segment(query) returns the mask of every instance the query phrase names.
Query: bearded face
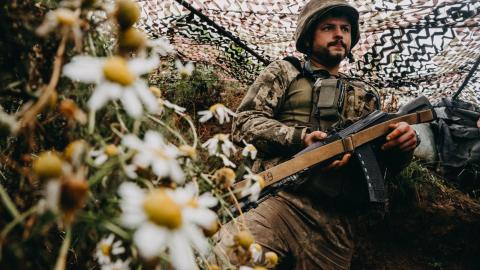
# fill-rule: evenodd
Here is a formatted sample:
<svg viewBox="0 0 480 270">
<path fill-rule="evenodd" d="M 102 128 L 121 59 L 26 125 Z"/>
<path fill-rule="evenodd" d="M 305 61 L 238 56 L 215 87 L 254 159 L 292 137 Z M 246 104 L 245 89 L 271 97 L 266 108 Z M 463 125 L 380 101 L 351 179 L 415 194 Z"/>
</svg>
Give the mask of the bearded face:
<svg viewBox="0 0 480 270">
<path fill-rule="evenodd" d="M 312 42 L 312 53 L 311 57 L 325 67 L 334 67 L 339 65 L 342 60 L 346 57 L 350 50 L 351 46 L 351 26 L 346 17 L 326 17 L 319 21 L 315 30 Z"/>
</svg>

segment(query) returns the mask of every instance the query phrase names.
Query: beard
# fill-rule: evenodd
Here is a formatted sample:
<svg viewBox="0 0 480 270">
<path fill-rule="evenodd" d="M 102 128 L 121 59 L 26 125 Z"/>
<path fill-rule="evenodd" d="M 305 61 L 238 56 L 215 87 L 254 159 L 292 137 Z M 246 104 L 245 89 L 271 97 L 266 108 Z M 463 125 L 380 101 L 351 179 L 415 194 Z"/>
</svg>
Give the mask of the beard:
<svg viewBox="0 0 480 270">
<path fill-rule="evenodd" d="M 341 61 L 345 59 L 347 50 L 347 46 L 342 40 L 334 42 L 328 43 L 326 47 L 325 46 L 321 46 L 315 47 L 313 49 L 312 58 L 314 59 L 324 66 L 329 68 L 334 67 L 340 64 Z M 341 45 L 342 45 L 345 51 L 346 52 L 336 52 L 332 53 L 329 49 L 330 46 L 335 46 L 339 41 Z"/>
</svg>

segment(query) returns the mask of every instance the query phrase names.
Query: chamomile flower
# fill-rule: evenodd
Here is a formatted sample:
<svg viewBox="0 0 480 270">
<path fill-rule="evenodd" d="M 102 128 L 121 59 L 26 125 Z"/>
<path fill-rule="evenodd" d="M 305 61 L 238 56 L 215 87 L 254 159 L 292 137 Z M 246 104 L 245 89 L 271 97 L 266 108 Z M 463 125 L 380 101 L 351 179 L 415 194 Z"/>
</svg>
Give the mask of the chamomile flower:
<svg viewBox="0 0 480 270">
<path fill-rule="evenodd" d="M 230 116 L 236 117 L 236 114 L 221 103 L 217 103 L 217 104 L 211 106 L 208 110 L 200 111 L 197 113 L 202 116 L 199 120 L 202 123 L 207 121 L 213 117 L 217 118 L 218 119 L 220 124 L 222 124 L 225 122 L 230 122 Z"/>
<path fill-rule="evenodd" d="M 36 30 L 37 35 L 41 36 L 45 36 L 51 32 L 54 32 L 58 26 L 66 27 L 71 29 L 72 33 L 77 49 L 81 49 L 82 39 L 82 32 L 80 28 L 80 21 L 79 14 L 69 9 L 65 8 L 59 8 L 48 12 L 45 17 L 43 22 Z"/>
<path fill-rule="evenodd" d="M 203 148 L 207 148 L 210 156 L 211 155 L 212 156 L 218 153 L 222 153 L 226 156 L 229 157 L 231 153 L 236 151 L 236 149 L 233 144 L 229 139 L 229 135 L 220 133 L 215 135 L 204 143 L 202 145 Z"/>
<path fill-rule="evenodd" d="M 111 262 L 111 256 L 113 255 L 117 255 L 121 254 L 125 252 L 125 248 L 122 246 L 122 242 L 119 240 L 115 242 L 114 241 L 114 235 L 111 233 L 108 237 L 101 239 L 99 243 L 97 245 L 95 255 L 94 255 L 97 260 L 99 264 L 107 264 Z"/>
<path fill-rule="evenodd" d="M 257 174 L 252 173 L 250 169 L 246 168 L 247 172 L 247 173 L 244 177 L 244 178 L 247 182 L 246 186 L 240 193 L 241 197 L 245 196 L 250 195 L 250 196 L 249 200 L 254 201 L 258 200 L 261 190 L 265 187 L 265 181 L 263 177 Z"/>
<path fill-rule="evenodd" d="M 263 251 L 262 253 L 262 248 L 259 244 L 255 243 L 254 243 L 250 245 L 249 250 L 250 253 L 252 257 L 253 262 L 255 263 L 259 263 L 262 261 L 262 257 Z"/>
<path fill-rule="evenodd" d="M 119 191 L 121 198 L 120 206 L 122 210 L 121 220 L 124 226 L 135 230 L 133 241 L 142 257 L 153 258 L 166 251 L 170 256 L 172 264 L 175 269 L 195 269 L 195 258 L 192 248 L 205 255 L 209 247 L 208 243 L 201 229 L 209 229 L 218 222 L 216 214 L 208 208 L 216 205 L 217 201 L 209 194 L 198 195 L 193 185 L 188 185 L 184 188 L 170 189 L 155 189 L 147 192 L 133 183 L 126 182 L 120 186 Z"/>
<path fill-rule="evenodd" d="M 88 56 L 74 56 L 72 61 L 64 66 L 63 71 L 64 75 L 71 79 L 87 83 L 94 83 L 98 85 L 88 102 L 89 108 L 94 111 L 98 110 L 104 106 L 108 101 L 120 99 L 127 113 L 134 118 L 139 118 L 143 113 L 143 105 L 150 113 L 155 113 L 159 110 L 159 106 L 154 96 L 149 89 L 146 83 L 140 76 L 147 73 L 159 66 L 159 59 L 156 55 L 148 58 L 136 58 L 128 60 L 118 56 L 114 56 L 106 58 L 99 58 Z"/>
<path fill-rule="evenodd" d="M 162 135 L 154 131 L 147 131 L 144 137 L 144 141 L 141 140 L 133 134 L 127 135 L 122 139 L 122 144 L 127 147 L 137 151 L 137 152 L 133 159 L 133 163 L 138 167 L 145 168 L 151 166 L 154 173 L 159 177 L 167 177 L 180 184 L 184 182 L 184 174 L 176 158 L 180 156 L 181 153 L 176 146 L 165 143 Z"/>
<path fill-rule="evenodd" d="M 177 69 L 177 71 L 182 77 L 186 77 L 191 76 L 194 70 L 194 66 L 192 62 L 189 62 L 185 65 L 183 65 L 181 61 L 177 59 L 175 62 L 175 65 Z"/>
<path fill-rule="evenodd" d="M 166 56 L 174 53 L 175 51 L 175 47 L 171 44 L 167 38 L 163 37 L 153 40 L 149 40 L 146 44 L 154 50 L 152 51 L 154 51 L 162 56 Z"/>
<path fill-rule="evenodd" d="M 242 151 L 242 156 L 247 157 L 249 156 L 253 161 L 256 157 L 257 153 L 258 152 L 256 148 L 253 144 L 249 144 L 244 141 L 245 146 Z"/>
<path fill-rule="evenodd" d="M 233 162 L 228 159 L 228 157 L 223 154 L 219 153 L 218 153 L 214 155 L 222 159 L 223 164 L 227 167 L 236 168 L 236 166 Z"/>
<path fill-rule="evenodd" d="M 170 101 L 163 99 L 159 98 L 158 101 L 162 109 L 165 107 L 172 109 L 178 114 L 183 115 L 184 111 L 185 113 L 186 108 L 182 107 L 170 102 Z"/>
<path fill-rule="evenodd" d="M 119 152 L 119 148 L 115 145 L 113 144 L 109 144 L 104 147 L 103 148 L 98 150 L 94 150 L 90 152 L 90 156 L 94 157 L 94 164 L 95 166 L 99 166 L 103 164 L 107 161 L 109 157 L 117 156 Z"/>
</svg>

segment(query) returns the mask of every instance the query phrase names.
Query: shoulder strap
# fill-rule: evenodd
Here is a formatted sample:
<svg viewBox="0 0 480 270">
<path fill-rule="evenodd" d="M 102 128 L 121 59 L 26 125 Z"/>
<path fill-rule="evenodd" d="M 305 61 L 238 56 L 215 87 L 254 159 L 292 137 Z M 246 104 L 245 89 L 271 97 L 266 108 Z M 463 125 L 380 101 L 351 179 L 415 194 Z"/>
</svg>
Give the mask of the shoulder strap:
<svg viewBox="0 0 480 270">
<path fill-rule="evenodd" d="M 287 87 L 284 92 L 277 107 L 277 112 L 281 110 L 282 109 L 292 83 L 296 80 L 301 77 L 303 77 L 303 69 L 301 61 L 297 58 L 293 56 L 288 56 L 281 59 L 285 61 L 286 61 L 296 68 L 295 69 L 298 71 L 298 74 L 290 80 L 286 85 L 287 85 Z"/>
<path fill-rule="evenodd" d="M 293 56 L 287 56 L 282 59 L 288 62 L 294 66 L 300 73 L 303 73 L 303 69 L 301 61 L 297 58 Z"/>
</svg>

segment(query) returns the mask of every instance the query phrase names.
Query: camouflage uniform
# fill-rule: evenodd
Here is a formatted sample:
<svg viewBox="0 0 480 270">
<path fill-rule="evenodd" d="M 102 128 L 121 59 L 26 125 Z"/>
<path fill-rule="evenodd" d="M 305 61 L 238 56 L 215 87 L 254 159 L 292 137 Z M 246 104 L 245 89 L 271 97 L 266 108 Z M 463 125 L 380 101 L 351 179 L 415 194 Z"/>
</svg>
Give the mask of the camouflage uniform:
<svg viewBox="0 0 480 270">
<path fill-rule="evenodd" d="M 257 242 L 267 251 L 275 251 L 281 259 L 278 269 L 349 269 L 354 245 L 351 221 L 356 218 L 359 203 L 364 199 L 361 189 L 363 184 L 359 178 L 355 162 L 350 161 L 347 165 L 338 171 L 325 173 L 311 173 L 309 181 L 302 186 L 294 189 L 284 190 L 270 197 L 244 215 L 247 226 Z M 265 170 L 289 158 L 304 147 L 303 139 L 307 133 L 311 132 L 312 116 L 313 80 L 299 75 L 299 71 L 291 64 L 284 60 L 278 60 L 266 67 L 249 89 L 237 111 L 238 115 L 233 126 L 233 139 L 237 142 L 244 140 L 254 144 L 259 150 L 259 156 L 251 170 L 258 172 Z M 320 129 L 328 133 L 332 127 L 353 123 L 376 109 L 378 97 L 368 85 L 340 76 L 338 78 L 348 85 L 339 121 L 319 121 Z M 225 250 L 229 237 L 235 230 L 232 224 L 226 224 L 217 236 L 222 240 L 217 247 L 217 251 Z M 332 0 L 334 4 L 346 5 L 343 0 Z M 353 31 L 355 36 L 354 43 L 358 41 L 358 29 Z M 324 73 L 324 78 L 333 78 L 333 76 Z M 300 18 L 298 23 L 309 24 Z M 311 72 L 321 72 L 309 67 Z M 317 4 L 327 2 L 314 0 Z M 405 162 L 410 157 L 404 157 Z M 356 176 L 350 173 L 357 172 Z"/>
</svg>

